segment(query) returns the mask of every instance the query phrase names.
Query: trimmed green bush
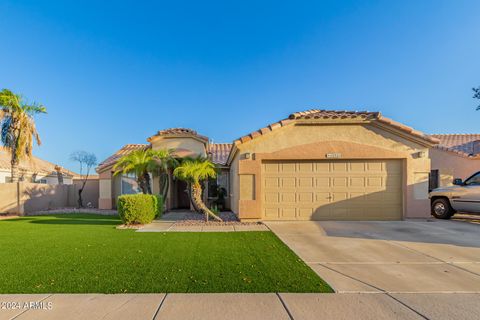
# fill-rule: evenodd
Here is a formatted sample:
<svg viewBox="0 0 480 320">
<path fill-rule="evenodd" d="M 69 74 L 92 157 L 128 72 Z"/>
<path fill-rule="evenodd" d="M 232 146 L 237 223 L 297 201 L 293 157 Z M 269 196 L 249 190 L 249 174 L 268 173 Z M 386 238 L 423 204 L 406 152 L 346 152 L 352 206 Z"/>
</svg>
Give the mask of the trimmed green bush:
<svg viewBox="0 0 480 320">
<path fill-rule="evenodd" d="M 117 204 L 118 213 L 123 222 L 128 225 L 135 224 L 148 224 L 163 213 L 163 202 L 162 197 L 158 195 L 142 194 L 131 194 L 129 195 L 122 195 L 118 197 Z"/>
</svg>

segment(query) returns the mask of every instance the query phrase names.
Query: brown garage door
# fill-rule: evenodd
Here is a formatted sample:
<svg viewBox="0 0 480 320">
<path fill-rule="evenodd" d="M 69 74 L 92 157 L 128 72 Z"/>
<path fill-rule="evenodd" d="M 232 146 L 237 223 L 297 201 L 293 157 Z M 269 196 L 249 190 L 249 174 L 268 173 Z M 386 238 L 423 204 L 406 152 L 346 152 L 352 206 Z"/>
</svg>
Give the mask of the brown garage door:
<svg viewBox="0 0 480 320">
<path fill-rule="evenodd" d="M 339 160 L 329 161 L 319 160 L 317 161 L 269 161 L 263 163 L 263 215 L 265 220 L 398 220 L 402 218 L 402 160 Z"/>
</svg>

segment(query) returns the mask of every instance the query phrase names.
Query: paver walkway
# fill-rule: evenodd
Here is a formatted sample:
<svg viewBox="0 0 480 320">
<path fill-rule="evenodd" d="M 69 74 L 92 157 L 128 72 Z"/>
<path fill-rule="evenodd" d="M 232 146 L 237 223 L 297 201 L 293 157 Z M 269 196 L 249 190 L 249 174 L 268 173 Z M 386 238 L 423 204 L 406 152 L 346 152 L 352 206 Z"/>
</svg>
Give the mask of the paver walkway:
<svg viewBox="0 0 480 320">
<path fill-rule="evenodd" d="M 0 295 L 0 302 L 31 302 L 30 308 L 23 307 L 15 310 L 0 309 L 0 320 L 13 319 L 36 320 L 49 319 L 90 320 L 103 319 L 128 320 L 145 319 L 149 320 L 192 319 L 260 319 L 264 320 L 273 319 L 361 319 L 434 319 L 438 320 L 455 319 L 469 320 L 478 319 L 480 314 L 480 295 L 468 294 L 312 294 L 265 293 L 267 294 L 119 294 L 115 295 L 85 294 L 68 295 L 64 294 L 44 295 Z"/>
</svg>

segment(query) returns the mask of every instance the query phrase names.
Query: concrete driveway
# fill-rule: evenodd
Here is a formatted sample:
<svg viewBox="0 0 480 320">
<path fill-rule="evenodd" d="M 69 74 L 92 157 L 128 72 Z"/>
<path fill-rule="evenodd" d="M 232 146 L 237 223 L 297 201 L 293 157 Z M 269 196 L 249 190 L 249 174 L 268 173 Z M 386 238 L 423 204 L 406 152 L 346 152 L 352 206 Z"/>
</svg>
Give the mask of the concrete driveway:
<svg viewBox="0 0 480 320">
<path fill-rule="evenodd" d="M 456 221 L 428 220 L 418 221 L 375 222 L 266 222 L 267 226 L 339 293 L 355 293 L 378 292 L 395 294 L 414 293 L 480 293 L 480 224 Z"/>
</svg>

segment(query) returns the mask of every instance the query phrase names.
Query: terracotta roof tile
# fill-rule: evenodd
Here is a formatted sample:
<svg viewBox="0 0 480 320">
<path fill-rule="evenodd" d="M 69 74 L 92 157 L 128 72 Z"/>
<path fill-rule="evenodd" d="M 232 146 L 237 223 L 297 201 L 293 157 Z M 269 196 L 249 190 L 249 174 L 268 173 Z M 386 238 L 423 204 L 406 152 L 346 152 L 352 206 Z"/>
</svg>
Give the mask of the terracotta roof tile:
<svg viewBox="0 0 480 320">
<path fill-rule="evenodd" d="M 55 164 L 39 158 L 34 156 L 30 160 L 26 159 L 21 160 L 19 166 L 21 170 L 25 170 L 29 172 L 35 173 L 52 174 L 56 174 L 56 168 L 60 168 L 63 174 L 70 176 L 78 175 L 74 172 L 69 170 Z M 0 147 L 0 169 L 6 170 L 10 170 L 11 168 L 10 160 L 11 158 L 10 154 L 4 147 Z"/>
<path fill-rule="evenodd" d="M 178 136 L 188 135 L 195 136 L 203 140 L 208 141 L 208 137 L 201 135 L 198 134 L 195 130 L 187 128 L 183 128 L 177 127 L 179 128 L 171 128 L 158 131 L 156 134 L 146 140 L 149 141 L 154 137 L 159 136 L 173 136 L 180 135 Z"/>
<path fill-rule="evenodd" d="M 230 151 L 232 147 L 232 144 L 228 143 L 213 143 L 208 145 L 208 152 L 210 156 L 213 163 L 219 164 L 223 165 L 226 164 Z"/>
<path fill-rule="evenodd" d="M 344 111 L 328 110 L 313 109 L 294 113 L 289 116 L 289 119 L 365 119 L 363 120 L 372 119 L 377 119 L 380 114 L 379 112 L 359 111 Z"/>
<path fill-rule="evenodd" d="M 439 140 L 440 142 L 437 148 L 443 150 L 453 152 L 465 157 L 480 157 L 480 134 L 433 134 L 431 136 Z"/>
<path fill-rule="evenodd" d="M 124 146 L 114 154 L 109 157 L 103 161 L 97 166 L 96 171 L 100 172 L 109 167 L 115 164 L 118 160 L 120 158 L 125 155 L 130 153 L 133 151 L 142 149 L 146 149 L 149 145 L 145 144 L 128 144 Z"/>
<path fill-rule="evenodd" d="M 312 109 L 293 113 L 287 118 L 271 124 L 254 132 L 240 138 L 234 141 L 234 145 L 238 145 L 274 130 L 284 126 L 286 126 L 298 120 L 310 120 L 325 121 L 334 120 L 357 121 L 376 121 L 387 124 L 397 129 L 424 140 L 430 143 L 434 144 L 438 143 L 438 139 L 432 137 L 405 125 L 382 116 L 380 112 L 360 111 L 343 111 L 333 110 Z M 260 135 L 256 135 L 257 131 Z"/>
</svg>

